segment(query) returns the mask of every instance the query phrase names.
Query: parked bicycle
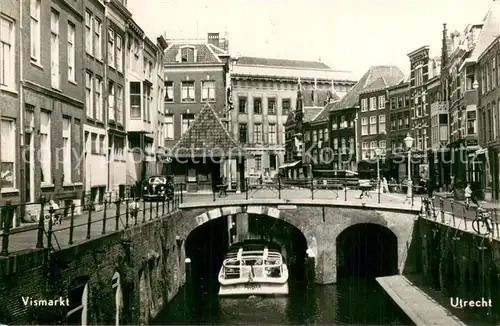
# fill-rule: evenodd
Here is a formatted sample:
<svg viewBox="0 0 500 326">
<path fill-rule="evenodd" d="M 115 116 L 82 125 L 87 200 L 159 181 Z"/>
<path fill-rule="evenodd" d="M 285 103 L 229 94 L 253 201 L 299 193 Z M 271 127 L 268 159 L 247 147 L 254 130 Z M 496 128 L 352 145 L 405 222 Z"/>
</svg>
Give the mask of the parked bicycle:
<svg viewBox="0 0 500 326">
<path fill-rule="evenodd" d="M 491 220 L 491 216 L 490 212 L 486 209 L 485 209 L 478 205 L 477 210 L 477 217 L 473 220 L 472 225 L 473 228 L 476 233 L 480 235 L 488 235 L 492 233 L 493 231 L 493 225 Z"/>
<path fill-rule="evenodd" d="M 434 196 L 432 197 L 427 196 L 423 198 L 424 210 L 427 216 L 431 217 L 435 217 L 435 212 L 434 207 L 435 209 L 434 202 Z"/>
</svg>

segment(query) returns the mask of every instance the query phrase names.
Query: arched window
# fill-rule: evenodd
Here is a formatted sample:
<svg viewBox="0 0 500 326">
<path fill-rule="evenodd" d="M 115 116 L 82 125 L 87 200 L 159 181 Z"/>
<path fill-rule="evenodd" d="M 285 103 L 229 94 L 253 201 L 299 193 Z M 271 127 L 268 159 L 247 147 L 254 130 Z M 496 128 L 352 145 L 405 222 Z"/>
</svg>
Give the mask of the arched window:
<svg viewBox="0 0 500 326">
<path fill-rule="evenodd" d="M 193 63 L 197 62 L 197 51 L 195 47 L 196 46 L 189 45 L 185 45 L 180 47 L 177 55 L 177 62 L 188 63 Z"/>
<path fill-rule="evenodd" d="M 68 291 L 68 297 L 69 303 L 68 312 L 66 316 L 66 324 L 71 325 L 87 325 L 87 318 L 88 296 L 88 277 L 79 277 L 73 281 Z"/>
</svg>

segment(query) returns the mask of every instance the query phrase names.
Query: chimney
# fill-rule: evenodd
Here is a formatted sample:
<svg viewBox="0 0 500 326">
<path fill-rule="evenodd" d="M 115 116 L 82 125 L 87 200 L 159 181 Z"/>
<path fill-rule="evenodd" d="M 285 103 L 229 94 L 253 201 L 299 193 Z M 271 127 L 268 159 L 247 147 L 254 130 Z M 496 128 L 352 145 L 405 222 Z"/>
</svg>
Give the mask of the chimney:
<svg viewBox="0 0 500 326">
<path fill-rule="evenodd" d="M 220 46 L 219 41 L 219 33 L 208 33 L 207 39 L 209 44 L 212 44 L 218 47 Z"/>
<path fill-rule="evenodd" d="M 312 101 L 313 99 L 313 106 L 316 107 L 318 106 L 318 99 L 317 82 L 317 78 L 315 77 L 314 81 L 313 96 Z"/>
<path fill-rule="evenodd" d="M 334 101 L 334 97 L 333 97 L 335 93 L 336 93 L 334 84 L 334 80 L 332 80 L 331 83 L 331 88 L 330 93 L 331 91 L 330 98 L 328 100 L 329 103 L 333 103 Z"/>
</svg>

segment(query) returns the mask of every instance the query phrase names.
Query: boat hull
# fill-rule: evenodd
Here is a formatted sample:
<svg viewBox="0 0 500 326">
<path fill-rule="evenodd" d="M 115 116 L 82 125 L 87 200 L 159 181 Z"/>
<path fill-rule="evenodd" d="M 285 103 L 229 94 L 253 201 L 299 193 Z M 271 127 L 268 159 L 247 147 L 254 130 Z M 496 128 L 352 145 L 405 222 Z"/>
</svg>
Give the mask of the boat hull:
<svg viewBox="0 0 500 326">
<path fill-rule="evenodd" d="M 287 283 L 239 283 L 237 284 L 221 285 L 219 291 L 219 296 L 249 296 L 253 295 L 262 296 L 275 296 L 288 295 L 289 291 Z"/>
</svg>

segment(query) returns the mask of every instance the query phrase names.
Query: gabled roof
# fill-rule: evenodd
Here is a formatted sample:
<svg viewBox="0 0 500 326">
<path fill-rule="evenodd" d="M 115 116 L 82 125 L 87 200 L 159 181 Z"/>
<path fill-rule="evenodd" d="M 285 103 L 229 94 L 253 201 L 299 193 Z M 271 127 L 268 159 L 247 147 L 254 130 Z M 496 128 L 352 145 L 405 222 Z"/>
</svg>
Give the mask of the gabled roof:
<svg viewBox="0 0 500 326">
<path fill-rule="evenodd" d="M 247 156 L 249 155 L 240 145 L 237 141 L 233 139 L 222 123 L 210 104 L 207 103 L 196 117 L 189 129 L 182 135 L 180 140 L 175 144 L 171 150 L 171 156 L 176 157 L 209 157 L 213 158 L 230 156 L 235 157 L 243 155 Z"/>
<path fill-rule="evenodd" d="M 310 122 L 314 120 L 317 116 L 323 109 L 325 107 L 304 107 L 304 111 L 303 122 Z"/>
<path fill-rule="evenodd" d="M 498 36 L 500 36 L 500 1 L 492 1 L 490 8 L 484 19 L 484 23 L 476 43 L 469 60 L 473 61 L 477 61 L 479 57 Z"/>
<path fill-rule="evenodd" d="M 223 55 L 228 56 L 229 54 L 225 51 L 222 49 L 218 47 L 213 44 L 208 44 L 208 45 L 215 54 L 219 55 Z"/>
<path fill-rule="evenodd" d="M 223 55 L 225 52 L 217 48 L 217 47 L 206 44 L 175 43 L 172 44 L 166 49 L 164 57 L 164 62 L 167 64 L 173 64 L 180 63 L 178 60 L 178 54 L 181 47 L 185 46 L 194 47 L 196 51 L 196 63 L 222 63 L 218 55 Z M 219 54 L 217 54 L 213 49 L 218 49 Z M 185 62 L 181 64 L 186 64 Z"/>
<path fill-rule="evenodd" d="M 382 78 L 383 82 L 388 86 L 395 85 L 404 79 L 404 75 L 398 67 L 394 66 L 374 66 L 369 69 L 345 96 L 338 102 L 330 104 L 330 111 L 336 111 L 350 108 L 358 106 L 359 96 L 362 92 L 372 85 L 378 83 L 378 79 Z"/>
<path fill-rule="evenodd" d="M 274 67 L 278 67 L 310 69 L 332 69 L 325 64 L 321 62 L 309 61 L 296 60 L 280 59 L 271 58 L 251 57 L 244 57 L 246 56 L 238 58 L 238 64 L 241 65 L 264 66 Z"/>
</svg>

